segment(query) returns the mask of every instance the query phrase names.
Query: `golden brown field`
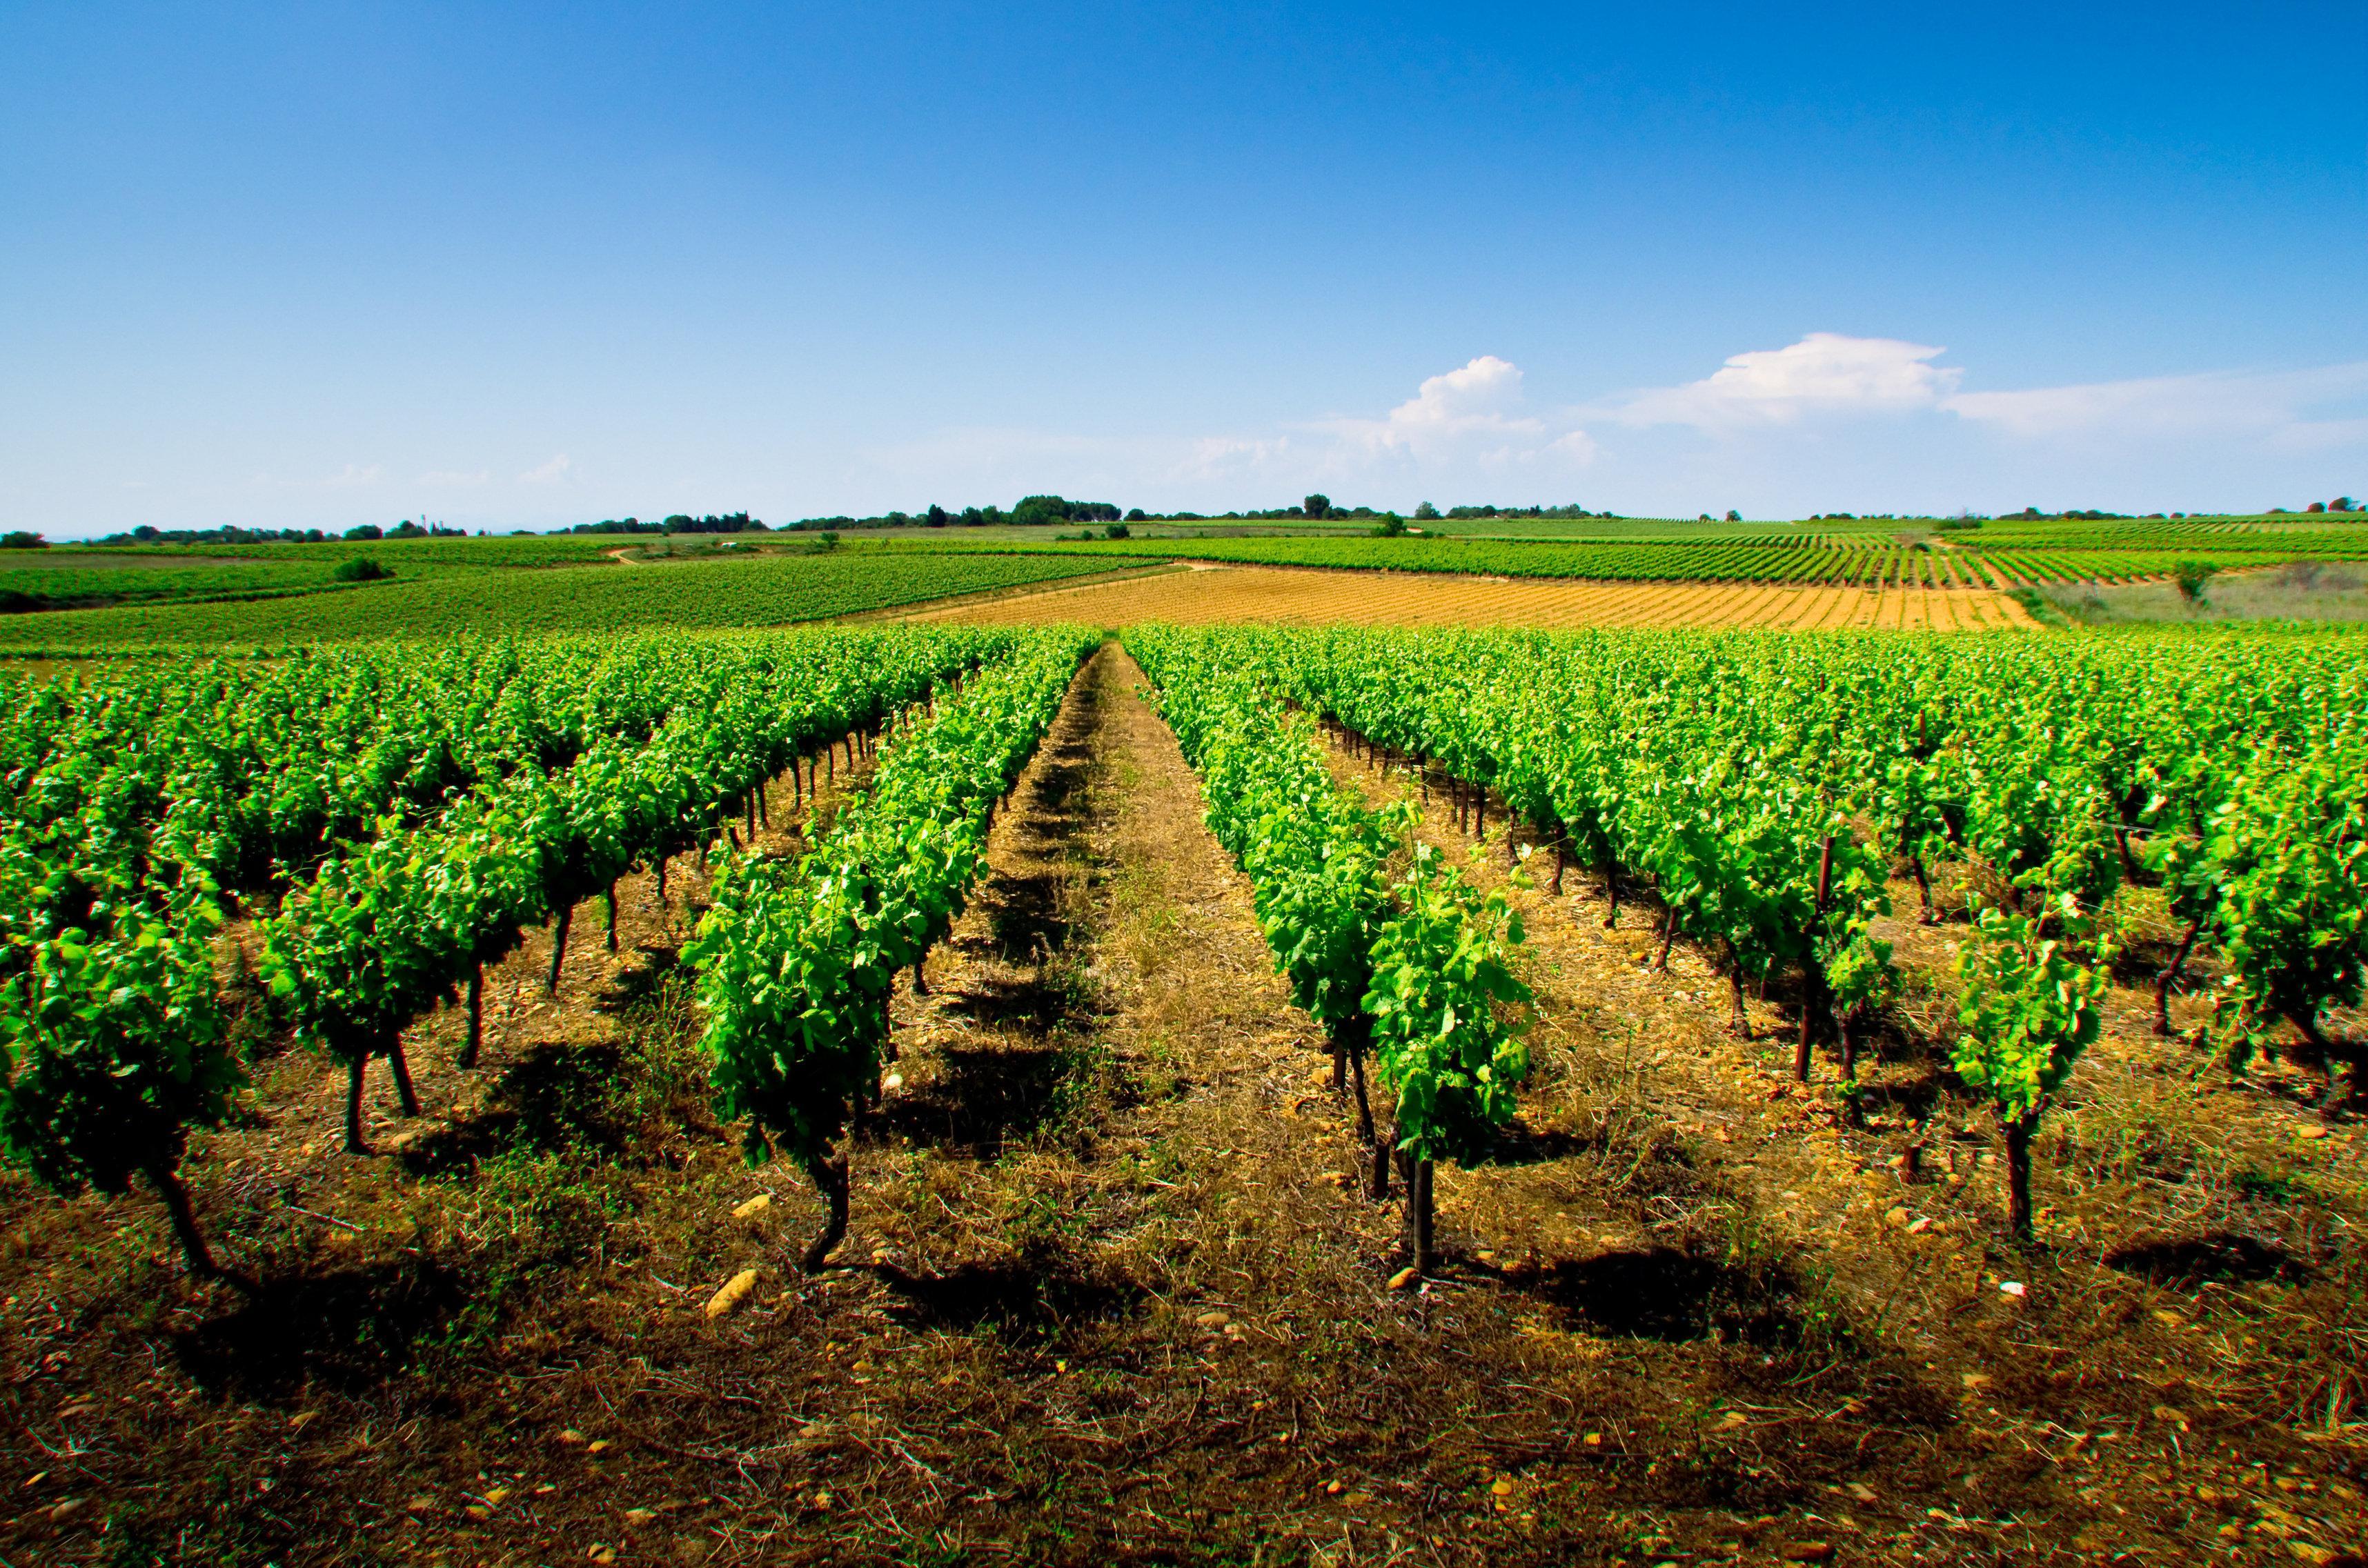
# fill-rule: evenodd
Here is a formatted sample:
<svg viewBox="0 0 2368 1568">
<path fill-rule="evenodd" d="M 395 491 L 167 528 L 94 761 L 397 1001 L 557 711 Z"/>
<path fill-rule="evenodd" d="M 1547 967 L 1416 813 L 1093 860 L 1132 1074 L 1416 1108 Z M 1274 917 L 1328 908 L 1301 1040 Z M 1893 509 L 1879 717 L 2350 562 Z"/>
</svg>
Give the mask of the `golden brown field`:
<svg viewBox="0 0 2368 1568">
<path fill-rule="evenodd" d="M 916 612 L 907 619 L 1008 624 L 1066 620 L 1117 626 L 1155 619 L 1189 624 L 1247 620 L 1308 624 L 1588 626 L 1722 625 L 1804 629 L 1870 627 L 1947 631 L 2026 627 L 2035 624 L 2020 605 L 1996 591 L 1974 589 L 1885 589 L 1710 583 L 1621 583 L 1583 580 L 1545 580 L 1201 564 L 1181 572 L 1030 593 Z"/>
</svg>

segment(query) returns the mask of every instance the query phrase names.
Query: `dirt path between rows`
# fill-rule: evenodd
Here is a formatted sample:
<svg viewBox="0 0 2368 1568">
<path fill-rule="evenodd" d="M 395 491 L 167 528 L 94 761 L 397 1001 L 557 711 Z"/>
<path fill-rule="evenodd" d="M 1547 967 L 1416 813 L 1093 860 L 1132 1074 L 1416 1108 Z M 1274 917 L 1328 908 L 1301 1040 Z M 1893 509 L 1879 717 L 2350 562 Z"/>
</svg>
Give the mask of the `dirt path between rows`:
<svg viewBox="0 0 2368 1568">
<path fill-rule="evenodd" d="M 1658 907 L 1629 892 L 1613 929 L 1599 880 L 1574 867 L 1553 895 L 1552 855 L 1523 824 L 1512 837 L 1532 856 L 1517 873 L 1500 801 L 1490 801 L 1485 842 L 1458 821 L 1440 776 L 1429 778 L 1338 737 L 1329 756 L 1336 779 L 1373 803 L 1434 792 L 1417 832 L 1525 914 L 1524 974 L 1538 994 L 1534 1069 L 1512 1149 L 1629 1149 L 1639 1172 L 1664 1166 L 1661 1190 L 1623 1205 L 1651 1238 L 1725 1233 L 1729 1261 L 1757 1257 L 1860 1356 L 1894 1369 L 1896 1397 L 1925 1411 L 1927 1498 L 1869 1476 L 1849 1485 L 1858 1524 L 1889 1515 L 1905 1527 L 1933 1499 L 1952 1538 L 2029 1546 L 2037 1517 L 2051 1550 L 2173 1553 L 2237 1513 L 2271 1521 L 2219 1530 L 2234 1540 L 2262 1530 L 2303 1559 L 2360 1528 L 2362 1491 L 2342 1477 L 2355 1461 L 2309 1415 L 2312 1401 L 2341 1399 L 2351 1268 L 2325 1234 L 2328 1218 L 2267 1212 L 2178 1162 L 2200 1149 L 2237 1168 L 2265 1143 L 2252 1122 L 2281 1118 L 2275 1091 L 2202 1099 L 2168 1043 L 2135 1059 L 2083 1063 L 2085 1092 L 2055 1115 L 2040 1187 L 2052 1244 L 2023 1250 L 2004 1242 L 1995 1119 L 1960 1091 L 1928 1045 L 1896 1034 L 1870 1041 L 1864 1125 L 1838 1113 L 1835 1062 L 1821 1046 L 1809 1086 L 1793 1083 L 1793 1021 L 1762 1000 L 1747 1000 L 1748 1032 L 1734 1028 L 1730 986 L 1700 952 L 1680 942 L 1659 969 Z M 1552 1160 L 1440 1174 L 1441 1222 L 1501 1253 L 1550 1259 L 1632 1245 L 1554 1208 L 1564 1189 Z M 1918 1029 L 1950 1005 L 1929 976 L 1946 953 L 1940 933 L 1896 919 L 1884 925 L 1912 952 L 1905 1006 Z M 2302 1376 L 2265 1376 L 2253 1353 L 2265 1321 L 2282 1325 Z M 2258 1502 L 2275 1465 L 2287 1494 L 2328 1494 L 2315 1522 Z"/>
<path fill-rule="evenodd" d="M 1880 1224 L 1883 1134 L 1829 1135 L 1724 1051 L 1725 991 L 1681 957 L 1675 976 L 1638 976 L 1619 944 L 1535 898 L 1531 962 L 1545 999 L 1528 1120 L 1486 1169 L 1441 1175 L 1446 1268 L 1420 1290 L 1390 1291 L 1397 1215 L 1356 1189 L 1361 1159 L 1314 1025 L 1286 1002 L 1242 879 L 1203 826 L 1198 784 L 1116 645 L 1092 658 L 992 831 L 986 876 L 916 992 L 900 987 L 887 1094 L 855 1140 L 852 1226 L 828 1273 L 793 1269 L 820 1207 L 796 1171 L 745 1163 L 735 1130 L 714 1125 L 677 947 L 698 910 L 696 858 L 677 858 L 665 905 L 647 877 L 622 885 L 619 953 L 607 952 L 598 901 L 580 906 L 557 1000 L 539 995 L 548 937 L 531 937 L 493 986 L 485 1068 L 454 1072 L 449 1013 L 414 1031 L 426 1117 L 373 1125 L 394 1156 L 355 1161 L 330 1149 L 335 1088 L 302 1061 L 274 1074 L 258 1125 L 209 1142 L 197 1183 L 224 1248 L 275 1281 L 258 1303 L 182 1281 L 147 1197 L 63 1204 L 0 1184 L 0 1461 L 19 1472 L 0 1509 L 0 1558 L 69 1563 L 1551 1563 L 1696 1559 L 1921 1562 L 2134 1547 L 2168 1558 L 2212 1511 L 2170 1453 L 2221 1446 L 2230 1422 L 2154 1372 L 2097 1395 L 2100 1340 L 2063 1358 L 2025 1333 L 1965 1388 L 1976 1332 L 1947 1317 L 1972 1256 Z M 2114 1443 L 2035 1426 L 2066 1374 Z M 2328 1494 L 2269 1493 L 2258 1516 L 2307 1545 Z M 785 853 L 817 828 L 781 780 L 759 843 Z M 1839 1256 L 1855 1245 L 1896 1268 L 1903 1301 L 1885 1312 Z M 737 1310 L 709 1314 L 718 1286 L 755 1270 Z M 2164 1400 L 2188 1410 L 2193 1431 L 2145 1415 Z M 2099 1308 L 2148 1324 L 2126 1292 Z"/>
</svg>

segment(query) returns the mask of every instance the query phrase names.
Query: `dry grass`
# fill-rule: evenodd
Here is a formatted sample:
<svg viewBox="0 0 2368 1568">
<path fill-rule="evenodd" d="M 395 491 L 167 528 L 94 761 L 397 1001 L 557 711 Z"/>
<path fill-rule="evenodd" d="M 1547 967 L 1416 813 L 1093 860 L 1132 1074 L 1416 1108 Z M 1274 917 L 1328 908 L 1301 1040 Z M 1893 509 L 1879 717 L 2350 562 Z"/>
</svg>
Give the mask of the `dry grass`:
<svg viewBox="0 0 2368 1568">
<path fill-rule="evenodd" d="M 1594 626 L 1709 625 L 1797 629 L 1861 627 L 1952 631 L 2033 625 L 2021 605 L 1993 590 L 1970 588 L 1871 590 L 1713 583 L 1610 583 L 1569 580 L 1497 579 L 1438 574 L 1369 573 L 1192 563 L 1192 570 L 1153 578 L 1013 594 L 990 602 L 922 609 L 909 619 L 1007 623 L 1072 620 L 1116 627 L 1153 619 L 1187 624 L 1252 621 L 1300 624 Z"/>
<path fill-rule="evenodd" d="M 2368 1171 L 2353 1128 L 2328 1129 L 2305 1105 L 2316 1084 L 2278 1066 L 2235 1085 L 2183 1042 L 2151 1036 L 2152 995 L 2140 984 L 2114 989 L 2107 1036 L 2086 1060 L 2044 1134 L 2039 1247 L 2007 1244 L 1995 1125 L 1958 1087 L 1941 1058 L 1953 1009 L 1947 961 L 1960 924 L 1893 923 L 1909 992 L 1871 1070 L 1863 1124 L 1842 1113 L 1827 1061 L 1809 1087 L 1790 1084 L 1791 1017 L 1754 999 L 1748 1039 L 1732 1032 L 1727 983 L 1680 944 L 1667 973 L 1653 968 L 1655 907 L 1623 901 L 1621 929 L 1604 930 L 1605 902 L 1577 871 L 1556 899 L 1511 872 L 1498 815 L 1474 878 L 1508 888 L 1530 914 L 1527 971 L 1538 993 L 1537 1069 L 1518 1137 L 1628 1151 L 1635 1172 L 1685 1171 L 1638 1214 L 1646 1226 L 1694 1227 L 1721 1214 L 1744 1250 L 1782 1258 L 1852 1343 L 1906 1358 L 1925 1397 L 1953 1413 L 1930 1439 L 1949 1481 L 1943 1511 L 1959 1519 L 2021 1517 L 2026 1545 L 2178 1556 L 2213 1532 L 2294 1560 L 2317 1561 L 2362 1539 L 2360 1466 L 2368 1453 L 2368 1333 L 2357 1325 L 2367 1271 L 2353 1237 L 2368 1212 Z M 1583 1256 L 1592 1216 L 1564 1203 L 1565 1181 L 1549 1163 L 1441 1176 L 1472 1231 L 1530 1256 Z M 1420 786 L 1402 770 L 1380 774 L 1341 751 L 1335 763 L 1342 781 L 1380 800 Z M 1423 831 L 1453 853 L 1473 847 L 1441 810 Z M 1591 1244 L 1611 1254 L 1632 1245 L 1635 1230 L 1613 1224 Z M 1958 1551 L 1986 1539 L 1972 1524 L 1955 1529 Z M 1913 883 L 1894 887 L 1896 907 L 1917 908 Z M 1994 1528 L 1987 1543 L 2009 1551 L 2016 1530 Z M 1901 1165 L 1912 1147 L 1922 1156 L 1914 1178 Z"/>
<path fill-rule="evenodd" d="M 211 1140 L 195 1171 L 209 1223 L 274 1285 L 259 1305 L 180 1281 L 148 1200 L 62 1203 L 0 1183 L 0 1448 L 14 1462 L 0 1560 L 97 1563 L 851 1562 L 1546 1563 L 1770 1559 L 1823 1546 L 1848 1561 L 2178 1560 L 2228 1521 L 2248 1562 L 2347 1545 L 2359 1525 L 2352 1396 L 2325 1378 L 2353 1365 L 2351 1145 L 2338 1137 L 2255 1148 L 2287 1108 L 2265 1090 L 2196 1104 L 2139 1055 L 2052 1126 L 2047 1249 L 2019 1256 L 1994 1240 L 1995 1179 L 1922 1046 L 1895 1041 L 1866 1130 L 1771 1077 L 1766 1006 L 1748 1042 L 1724 1034 L 1725 988 L 1682 949 L 1670 975 L 1644 971 L 1581 891 L 1555 902 L 1530 891 L 1540 1070 L 1497 1164 L 1441 1176 L 1445 1269 L 1420 1291 L 1389 1291 L 1397 1222 L 1345 1180 L 1361 1161 L 1310 1021 L 1286 1004 L 1239 879 L 1203 828 L 1194 779 L 1114 649 L 1094 661 L 994 833 L 988 875 L 918 995 L 897 1001 L 898 1084 L 861 1137 L 844 1266 L 815 1280 L 787 1267 L 818 1209 L 791 1172 L 749 1167 L 703 1108 L 703 1074 L 670 955 L 684 916 L 628 888 L 624 954 L 609 957 L 588 906 L 558 1005 L 507 984 L 482 1074 L 441 1066 L 456 1019 L 429 1019 L 415 1043 L 430 1111 L 397 1157 L 357 1162 L 332 1152 L 335 1082 L 307 1060 L 282 1060 L 260 1096 L 261 1124 Z M 2148 1226 L 2188 1240 L 2239 1222 L 2298 1268 L 2246 1278 L 2249 1255 L 2173 1250 L 2105 1262 Z M 1913 1136 L 1959 1151 L 1956 1175 L 1904 1186 L 1888 1163 Z M 760 1281 L 740 1311 L 711 1323 L 700 1307 L 724 1279 L 753 1267 Z M 1897 1207 L 1936 1221 L 1915 1234 L 1884 1217 Z"/>
</svg>

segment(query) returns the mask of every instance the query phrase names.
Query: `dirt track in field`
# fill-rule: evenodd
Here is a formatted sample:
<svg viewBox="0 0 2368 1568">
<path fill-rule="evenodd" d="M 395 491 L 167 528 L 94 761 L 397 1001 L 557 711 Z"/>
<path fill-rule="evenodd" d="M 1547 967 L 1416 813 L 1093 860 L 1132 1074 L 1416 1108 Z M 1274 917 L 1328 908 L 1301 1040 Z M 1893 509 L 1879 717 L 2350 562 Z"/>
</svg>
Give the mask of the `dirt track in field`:
<svg viewBox="0 0 2368 1568">
<path fill-rule="evenodd" d="M 1990 589 L 1808 587 L 1725 583 L 1630 583 L 1196 564 L 1190 570 L 1147 578 L 1018 594 L 989 602 L 916 611 L 907 619 L 1006 624 L 1070 620 L 1117 627 L 1153 619 L 1186 624 L 1257 621 L 1293 624 L 1347 623 L 1395 626 L 1736 626 L 1796 630 L 1864 628 L 1951 631 L 2028 627 L 2035 624 L 2018 603 Z"/>
<path fill-rule="evenodd" d="M 2113 991 L 2106 1032 L 2049 1115 L 2036 1182 L 2043 1243 L 2030 1249 L 2004 1242 L 1996 1119 L 1956 1083 L 1932 1042 L 1955 998 L 1946 974 L 1963 924 L 1917 925 L 1915 884 L 1896 882 L 1883 935 L 1897 942 L 1906 979 L 1899 1017 L 1868 1044 L 1864 1120 L 1841 1114 L 1832 1055 L 1820 1047 L 1807 1085 L 1792 1081 L 1793 1016 L 1761 997 L 1745 998 L 1748 1034 L 1733 1028 L 1735 996 L 1705 954 L 1682 943 L 1656 968 L 1658 906 L 1630 891 L 1611 930 L 1600 881 L 1574 867 L 1553 893 L 1552 852 L 1517 828 L 1532 858 L 1514 873 L 1500 801 L 1491 801 L 1486 841 L 1473 836 L 1436 778 L 1418 832 L 1526 915 L 1522 969 L 1539 1006 L 1517 1142 L 1548 1147 L 1628 1141 L 1643 1171 L 1665 1156 L 1691 1177 L 1650 1196 L 1635 1218 L 1648 1242 L 1725 1210 L 1739 1253 L 1770 1256 L 1838 1313 L 1863 1354 L 1887 1348 L 1935 1413 L 1932 1479 L 1912 1503 L 1941 1502 L 1948 1525 L 1917 1548 L 1913 1533 L 1851 1540 L 1854 1556 L 1879 1545 L 1968 1561 L 1982 1546 L 2053 1562 L 2180 1561 L 2205 1539 L 2326 1564 L 2366 1532 L 2357 1427 L 2340 1419 L 2359 1373 L 2355 1330 L 2361 1260 L 2336 1238 L 2355 1223 L 2363 1191 L 2360 1131 L 2320 1123 L 2308 1074 L 2272 1062 L 2232 1085 L 2185 1040 L 2155 1039 L 2144 978 L 2175 942 L 2173 931 L 2132 932 L 2134 964 Z M 1563 1268 L 1597 1246 L 1616 1255 L 1638 1231 L 1589 1239 L 1587 1217 L 1554 1211 L 1561 1172 L 1520 1164 L 1439 1174 L 1442 1230 Z M 1421 775 L 1346 745 L 1330 754 L 1337 780 L 1375 803 L 1421 794 Z M 1856 1526 L 1898 1529 L 1892 1489 L 1871 1476 L 1847 1488 Z M 2317 1210 L 2258 1194 L 2302 1169 Z M 2283 1342 L 2277 1357 L 2260 1350 L 2271 1323 Z"/>
<path fill-rule="evenodd" d="M 701 884 L 693 857 L 677 858 L 666 903 L 632 878 L 613 956 L 595 901 L 580 906 L 559 996 L 541 997 L 542 937 L 497 971 L 483 1069 L 451 1070 L 450 1013 L 412 1033 L 427 1117 L 387 1119 L 373 1074 L 375 1160 L 336 1153 L 335 1080 L 301 1058 L 269 1074 L 258 1124 L 203 1140 L 192 1170 L 207 1225 L 271 1284 L 256 1303 L 182 1279 L 148 1197 L 63 1203 L 0 1177 L 0 1460 L 18 1477 L 0 1508 L 0 1558 L 11 1562 L 564 1563 L 1557 1564 L 1675 1561 L 2168 1562 L 2227 1522 L 2245 1564 L 2295 1561 L 2358 1527 L 2354 1432 L 2312 1433 L 2262 1392 L 2326 1347 L 2317 1305 L 2340 1282 L 2100 1271 L 2085 1233 L 2012 1266 L 2034 1295 L 2009 1307 L 1985 1232 L 1992 1173 L 1904 1187 L 1887 1166 L 1929 1062 L 1898 1063 L 1885 1126 L 1850 1131 L 1814 1096 L 1769 1096 L 1765 1044 L 1726 1037 L 1724 985 L 1682 949 L 1668 975 L 1634 964 L 1644 909 L 1606 935 L 1582 874 L 1561 900 L 1525 891 L 1543 1015 L 1522 1119 L 1487 1165 L 1441 1174 L 1443 1267 L 1423 1289 L 1392 1291 L 1396 1216 L 1355 1189 L 1360 1153 L 1310 1020 L 1286 1002 L 1241 877 L 1204 827 L 1197 782 L 1116 647 L 1091 660 L 993 829 L 986 873 L 917 994 L 899 986 L 893 1084 L 855 1144 L 853 1221 L 835 1269 L 816 1279 L 787 1267 L 818 1221 L 812 1187 L 782 1165 L 751 1166 L 713 1119 L 675 959 Z M 791 851 L 812 823 L 782 780 L 759 842 Z M 745 1267 L 758 1278 L 739 1311 L 710 1320 L 709 1294 Z M 2214 1199 L 2214 1224 L 2236 1212 L 2200 1177 L 2126 1200 Z M 2131 1130 L 2148 1162 L 2193 1130 Z M 1342 779 L 1378 794 L 1402 785 L 1340 757 Z M 1944 1222 L 1913 1234 L 1886 1216 L 1898 1204 Z M 1464 844 L 1436 806 L 1427 832 L 1460 855 Z"/>
</svg>

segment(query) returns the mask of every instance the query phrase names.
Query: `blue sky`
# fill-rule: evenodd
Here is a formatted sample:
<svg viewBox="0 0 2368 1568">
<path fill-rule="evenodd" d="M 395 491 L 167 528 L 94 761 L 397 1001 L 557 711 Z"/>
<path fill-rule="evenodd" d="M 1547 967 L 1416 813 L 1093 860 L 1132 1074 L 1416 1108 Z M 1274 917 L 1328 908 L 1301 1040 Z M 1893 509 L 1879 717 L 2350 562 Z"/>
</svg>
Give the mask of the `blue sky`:
<svg viewBox="0 0 2368 1568">
<path fill-rule="evenodd" d="M 746 507 L 768 518 L 1010 500 L 1031 490 L 1203 511 L 1282 504 L 1317 487 L 1349 504 L 1575 502 L 1631 513 L 2263 507 L 2368 488 L 2368 7 L 2333 6 L 1870 7 L 971 6 L 88 6 L 14 3 L 0 19 L 0 522 L 65 537 L 145 523 L 342 526 L 425 514 L 474 528 Z"/>
</svg>

